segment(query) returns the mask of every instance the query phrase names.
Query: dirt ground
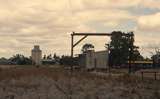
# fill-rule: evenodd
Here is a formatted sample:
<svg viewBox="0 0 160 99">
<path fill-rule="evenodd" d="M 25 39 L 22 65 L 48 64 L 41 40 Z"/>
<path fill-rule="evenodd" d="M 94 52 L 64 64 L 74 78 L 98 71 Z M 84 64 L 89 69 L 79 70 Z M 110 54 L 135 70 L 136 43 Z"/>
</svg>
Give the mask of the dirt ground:
<svg viewBox="0 0 160 99">
<path fill-rule="evenodd" d="M 160 99 L 160 80 L 156 80 L 145 78 L 147 79 L 142 80 L 140 76 L 134 75 L 129 75 L 127 74 L 115 76 L 113 75 L 110 76 L 106 74 L 107 75 L 99 75 L 95 73 L 92 73 L 84 71 L 74 71 L 71 76 L 69 75 L 71 75 L 69 71 L 62 68 L 44 67 L 37 68 L 29 66 L 27 69 L 27 65 L 25 68 L 15 68 L 17 67 L 1 69 L 0 72 L 0 99 L 69 99 L 71 92 L 71 95 L 72 99 Z"/>
</svg>

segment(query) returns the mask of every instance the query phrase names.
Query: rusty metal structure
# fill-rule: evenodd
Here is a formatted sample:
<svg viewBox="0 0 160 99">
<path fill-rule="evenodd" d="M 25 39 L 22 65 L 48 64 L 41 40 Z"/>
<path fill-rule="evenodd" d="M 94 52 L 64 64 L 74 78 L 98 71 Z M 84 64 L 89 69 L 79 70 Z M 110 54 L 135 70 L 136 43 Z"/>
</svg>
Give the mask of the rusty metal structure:
<svg viewBox="0 0 160 99">
<path fill-rule="evenodd" d="M 73 57 L 74 53 L 74 47 L 75 47 L 82 41 L 89 36 L 110 36 L 113 34 L 109 33 L 77 33 L 73 32 L 71 35 L 71 57 Z M 76 36 L 84 36 L 82 38 L 75 43 L 74 42 L 74 37 Z"/>
</svg>

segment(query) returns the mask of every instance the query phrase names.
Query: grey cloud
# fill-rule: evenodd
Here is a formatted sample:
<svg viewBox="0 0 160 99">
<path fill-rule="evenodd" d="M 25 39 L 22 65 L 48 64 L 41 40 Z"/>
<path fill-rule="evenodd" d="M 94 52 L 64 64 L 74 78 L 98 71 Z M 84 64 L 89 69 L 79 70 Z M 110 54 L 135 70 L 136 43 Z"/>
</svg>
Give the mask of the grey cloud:
<svg viewBox="0 0 160 99">
<path fill-rule="evenodd" d="M 18 52 L 22 53 L 26 55 L 30 55 L 30 51 L 33 45 L 36 44 L 40 44 L 45 53 L 49 53 L 49 51 L 56 51 L 60 54 L 66 54 L 70 52 L 70 37 L 69 33 L 72 31 L 79 32 L 99 32 L 100 29 L 97 27 L 93 27 L 89 24 L 94 23 L 94 24 L 99 23 L 103 24 L 106 31 L 108 26 L 112 28 L 111 29 L 118 25 L 120 25 L 125 21 L 132 20 L 136 21 L 138 18 L 132 14 L 130 11 L 123 8 L 134 7 L 140 4 L 143 5 L 143 3 L 139 3 L 144 0 L 120 0 L 115 4 L 115 0 L 71 0 L 71 2 L 64 0 L 20 0 L 0 0 L 0 34 L 1 38 L 0 51 L 0 55 L 4 55 L 6 56 L 11 55 Z M 104 48 L 103 43 L 107 42 L 107 40 L 101 40 L 89 38 L 90 39 L 85 41 L 76 48 L 76 53 L 78 53 L 82 45 L 86 42 L 91 42 L 96 44 L 98 50 Z M 9 53 L 4 54 L 5 50 L 6 49 Z M 143 29 L 147 30 L 146 28 Z M 145 27 L 147 26 L 142 26 Z M 140 38 L 143 39 L 145 38 Z"/>
</svg>

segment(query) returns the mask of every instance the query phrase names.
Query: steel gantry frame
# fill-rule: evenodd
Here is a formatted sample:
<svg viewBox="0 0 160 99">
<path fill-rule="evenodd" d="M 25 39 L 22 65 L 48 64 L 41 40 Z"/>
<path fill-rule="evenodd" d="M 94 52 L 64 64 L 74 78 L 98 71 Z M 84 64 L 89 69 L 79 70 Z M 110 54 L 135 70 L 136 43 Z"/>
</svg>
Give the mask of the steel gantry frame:
<svg viewBox="0 0 160 99">
<path fill-rule="evenodd" d="M 76 46 L 82 41 L 89 36 L 110 36 L 113 34 L 109 33 L 77 33 L 73 32 L 71 35 L 71 56 L 73 59 L 74 49 L 75 45 Z M 84 36 L 82 38 L 75 43 L 74 42 L 74 36 Z"/>
</svg>

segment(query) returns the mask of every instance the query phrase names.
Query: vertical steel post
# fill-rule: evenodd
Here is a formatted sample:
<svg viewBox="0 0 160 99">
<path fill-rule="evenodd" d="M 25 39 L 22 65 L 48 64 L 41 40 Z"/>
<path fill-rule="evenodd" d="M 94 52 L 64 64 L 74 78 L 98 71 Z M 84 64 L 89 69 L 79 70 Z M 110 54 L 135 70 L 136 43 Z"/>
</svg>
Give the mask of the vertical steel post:
<svg viewBox="0 0 160 99">
<path fill-rule="evenodd" d="M 70 73 L 69 77 L 70 75 L 69 80 L 69 95 L 68 99 L 72 99 L 72 76 L 73 68 L 73 64 L 71 64 L 70 69 Z M 74 42 L 74 31 L 71 35 L 71 59 L 73 59 L 73 55 L 74 53 L 73 54 L 74 48 L 74 44 L 73 46 Z"/>
<path fill-rule="evenodd" d="M 154 73 L 155 79 L 156 81 L 157 79 L 157 72 Z"/>
<path fill-rule="evenodd" d="M 129 75 L 131 72 L 131 58 L 132 60 L 131 55 L 132 57 L 131 53 L 131 49 L 130 47 L 129 56 L 129 69 L 128 67 L 129 71 L 128 69 Z"/>
<path fill-rule="evenodd" d="M 129 34 L 130 45 L 128 46 L 130 46 L 129 49 L 129 69 L 128 67 L 129 71 L 128 69 L 129 75 L 132 71 L 132 69 L 131 65 L 132 63 L 131 64 L 132 59 L 133 51 L 133 43 L 132 45 L 133 41 L 132 40 L 134 39 L 134 35 L 133 34 Z"/>
<path fill-rule="evenodd" d="M 73 34 L 71 34 L 71 58 L 73 58 L 73 43 L 74 39 Z M 73 33 L 74 33 L 74 32 L 73 31 Z"/>
<path fill-rule="evenodd" d="M 107 66 L 108 68 L 109 75 L 111 70 L 109 69 L 111 69 L 110 64 L 110 44 L 105 44 L 107 45 L 108 55 L 108 61 L 107 59 L 108 63 L 107 65 L 109 66 Z"/>
<path fill-rule="evenodd" d="M 144 79 L 143 72 L 142 70 L 141 74 L 142 80 Z"/>
</svg>

